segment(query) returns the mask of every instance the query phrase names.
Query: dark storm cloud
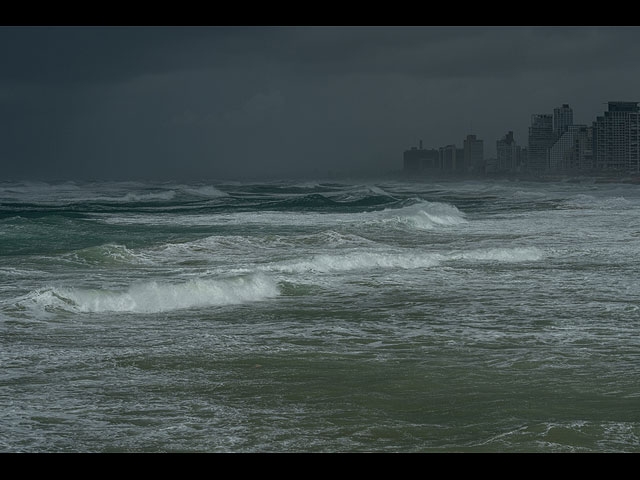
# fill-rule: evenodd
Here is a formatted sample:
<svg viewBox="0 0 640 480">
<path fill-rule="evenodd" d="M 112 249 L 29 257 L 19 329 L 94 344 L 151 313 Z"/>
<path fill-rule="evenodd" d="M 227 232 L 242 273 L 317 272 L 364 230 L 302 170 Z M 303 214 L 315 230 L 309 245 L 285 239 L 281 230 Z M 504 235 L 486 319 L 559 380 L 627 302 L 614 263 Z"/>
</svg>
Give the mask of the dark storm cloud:
<svg viewBox="0 0 640 480">
<path fill-rule="evenodd" d="M 237 68 L 277 63 L 291 72 L 332 74 L 351 73 L 387 73 L 433 76 L 488 76 L 512 72 L 523 73 L 563 67 L 572 71 L 581 71 L 635 61 L 629 55 L 636 47 L 640 38 L 640 29 L 628 27 L 539 27 L 386 27 L 113 27 L 0 27 L 0 57 L 3 61 L 0 77 L 2 81 L 41 83 L 69 83 L 122 81 L 141 75 L 186 70 L 226 67 Z"/>
<path fill-rule="evenodd" d="M 3 81 L 37 83 L 76 83 L 90 82 L 107 83 L 127 80 L 138 75 L 152 73 L 163 73 L 176 70 L 204 67 L 215 63 L 217 57 L 233 54 L 226 49 L 225 40 L 232 36 L 230 29 L 198 28 L 132 27 L 0 27 L 0 56 L 4 64 L 0 77 Z"/>
<path fill-rule="evenodd" d="M 590 123 L 608 100 L 638 100 L 636 49 L 640 44 L 640 29 L 632 27 L 179 27 L 5 27 L 0 29 L 0 157 L 4 179 L 11 176 L 28 177 L 192 178 L 256 175 L 325 175 L 329 171 L 368 170 L 382 172 L 400 168 L 402 150 L 423 139 L 428 146 L 459 144 L 471 128 L 484 139 L 489 156 L 495 148 L 495 139 L 514 129 L 518 143 L 526 144 L 526 131 L 531 113 L 549 112 L 560 103 L 571 103 L 578 123 Z"/>
<path fill-rule="evenodd" d="M 627 63 L 635 63 L 632 55 L 640 39 L 640 29 L 617 27 L 602 28 L 588 27 L 493 27 L 352 27 L 312 27 L 303 29 L 295 28 L 261 32 L 260 45 L 256 44 L 253 53 L 267 55 L 289 67 L 292 71 L 331 74 L 358 73 L 411 75 L 429 77 L 488 77 L 506 74 L 523 74 L 563 68 L 573 72 L 580 72 Z"/>
</svg>

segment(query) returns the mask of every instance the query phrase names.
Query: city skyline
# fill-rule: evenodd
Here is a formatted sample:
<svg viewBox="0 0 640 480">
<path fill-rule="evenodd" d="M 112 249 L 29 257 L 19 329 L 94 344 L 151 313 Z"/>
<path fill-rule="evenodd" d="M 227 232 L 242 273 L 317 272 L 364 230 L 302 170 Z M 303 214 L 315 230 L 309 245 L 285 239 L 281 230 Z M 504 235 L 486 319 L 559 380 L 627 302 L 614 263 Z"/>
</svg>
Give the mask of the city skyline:
<svg viewBox="0 0 640 480">
<path fill-rule="evenodd" d="M 640 101 L 608 101 L 606 111 L 587 124 L 574 123 L 573 108 L 567 103 L 554 108 L 552 113 L 534 113 L 530 115 L 531 121 L 526 139 L 519 144 L 512 129 L 495 142 L 495 156 L 486 155 L 482 146 L 483 140 L 469 133 L 463 142 L 464 166 L 456 168 L 456 155 L 442 156 L 445 150 L 456 151 L 455 143 L 443 147 L 422 149 L 424 141 L 420 140 L 420 148 L 412 147 L 403 153 L 403 169 L 405 173 L 431 172 L 452 173 L 456 172 L 466 175 L 480 175 L 500 173 L 543 175 L 551 173 L 640 173 Z M 470 148 L 467 144 L 471 137 L 480 147 L 476 160 L 471 160 Z M 423 160 L 439 151 L 437 162 Z"/>
</svg>

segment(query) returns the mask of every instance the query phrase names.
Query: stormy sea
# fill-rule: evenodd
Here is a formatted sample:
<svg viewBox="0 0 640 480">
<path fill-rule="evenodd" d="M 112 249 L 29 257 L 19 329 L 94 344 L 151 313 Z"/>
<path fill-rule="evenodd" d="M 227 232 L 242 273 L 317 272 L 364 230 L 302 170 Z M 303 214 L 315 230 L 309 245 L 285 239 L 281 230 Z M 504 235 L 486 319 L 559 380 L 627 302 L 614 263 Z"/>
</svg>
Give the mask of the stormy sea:
<svg viewBox="0 0 640 480">
<path fill-rule="evenodd" d="M 620 184 L 505 181 L 329 181 L 172 183 L 126 182 L 48 183 L 0 182 L 0 452 L 638 452 L 640 445 L 640 186 Z"/>
</svg>

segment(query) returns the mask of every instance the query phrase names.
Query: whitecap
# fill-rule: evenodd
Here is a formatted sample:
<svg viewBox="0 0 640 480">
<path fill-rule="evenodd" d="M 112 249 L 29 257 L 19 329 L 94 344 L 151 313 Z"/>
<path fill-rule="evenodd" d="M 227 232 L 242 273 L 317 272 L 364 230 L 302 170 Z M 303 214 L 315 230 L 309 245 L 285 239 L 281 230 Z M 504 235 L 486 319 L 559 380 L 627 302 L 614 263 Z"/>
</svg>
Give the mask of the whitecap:
<svg viewBox="0 0 640 480">
<path fill-rule="evenodd" d="M 437 267 L 444 262 L 461 260 L 507 262 L 519 262 L 538 261 L 544 257 L 544 253 L 536 247 L 518 247 L 516 248 L 495 248 L 443 253 L 411 251 L 399 252 L 353 251 L 340 254 L 320 254 L 303 259 L 284 261 L 261 267 L 265 270 L 286 273 L 316 272 L 321 273 L 358 270 L 395 269 L 416 269 Z"/>
<path fill-rule="evenodd" d="M 212 198 L 228 196 L 228 194 L 211 185 L 193 186 L 182 185 L 178 188 L 184 193 L 195 196 L 208 198 Z"/>
<path fill-rule="evenodd" d="M 46 311 L 61 310 L 77 313 L 104 312 L 155 313 L 194 308 L 202 308 L 264 300 L 278 296 L 280 292 L 277 283 L 265 275 L 258 274 L 253 275 L 211 279 L 197 279 L 182 283 L 147 282 L 133 285 L 122 291 L 67 287 L 54 287 L 34 291 L 19 299 L 15 304 L 22 308 L 34 308 Z"/>
<path fill-rule="evenodd" d="M 358 251 L 338 255 L 324 254 L 314 256 L 307 260 L 287 261 L 268 266 L 263 268 L 288 273 L 345 271 L 361 269 L 390 268 L 401 268 L 405 269 L 418 268 L 426 268 L 438 265 L 443 256 L 436 254 L 404 253 L 389 253 Z"/>
<path fill-rule="evenodd" d="M 454 226 L 467 223 L 464 213 L 454 206 L 449 204 L 436 202 L 421 201 L 417 203 L 398 209 L 386 209 L 379 213 L 377 221 L 389 224 L 394 224 L 418 229 L 429 230 L 440 227 Z"/>
<path fill-rule="evenodd" d="M 447 258 L 453 260 L 470 260 L 489 261 L 512 262 L 519 262 L 536 261 L 541 260 L 544 256 L 544 252 L 536 247 L 517 247 L 515 248 L 499 248 L 481 249 L 463 252 L 457 252 L 449 254 Z"/>
</svg>

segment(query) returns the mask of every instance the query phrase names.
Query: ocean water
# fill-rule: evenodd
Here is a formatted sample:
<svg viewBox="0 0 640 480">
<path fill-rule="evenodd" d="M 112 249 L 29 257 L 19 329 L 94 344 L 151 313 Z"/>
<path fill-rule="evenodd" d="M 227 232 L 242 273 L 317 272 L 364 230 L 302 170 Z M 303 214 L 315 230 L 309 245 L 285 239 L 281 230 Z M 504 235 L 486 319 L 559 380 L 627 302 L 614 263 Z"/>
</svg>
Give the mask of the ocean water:
<svg viewBox="0 0 640 480">
<path fill-rule="evenodd" d="M 261 183 L 0 183 L 0 452 L 640 452 L 640 186 L 590 183 L 337 181 Z"/>
</svg>

